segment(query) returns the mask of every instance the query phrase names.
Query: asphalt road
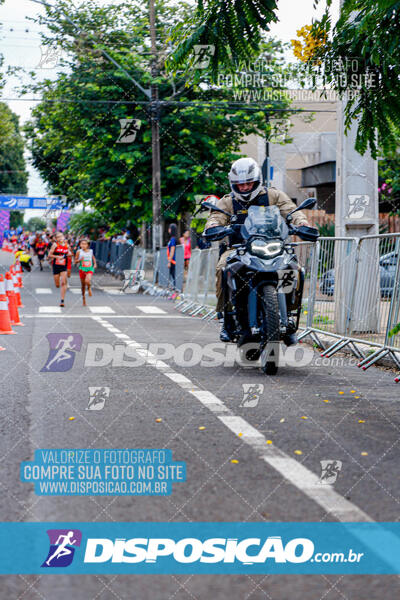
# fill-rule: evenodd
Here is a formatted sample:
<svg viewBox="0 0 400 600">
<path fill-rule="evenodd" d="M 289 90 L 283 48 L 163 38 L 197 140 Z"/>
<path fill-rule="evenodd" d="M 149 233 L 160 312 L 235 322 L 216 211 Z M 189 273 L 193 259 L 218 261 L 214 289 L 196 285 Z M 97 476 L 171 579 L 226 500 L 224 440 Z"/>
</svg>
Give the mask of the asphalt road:
<svg viewBox="0 0 400 600">
<path fill-rule="evenodd" d="M 363 373 L 345 359 L 333 359 L 327 364 L 318 364 L 318 353 L 309 365 L 283 367 L 275 378 L 265 376 L 255 367 L 243 367 L 228 361 L 227 365 L 184 364 L 183 343 L 202 348 L 218 340 L 217 324 L 180 315 L 170 301 L 146 296 L 112 294 L 96 290 L 87 307 L 82 307 L 79 293 L 68 292 L 65 309 L 57 314 L 58 298 L 48 268 L 42 274 L 36 270 L 24 276 L 22 322 L 15 336 L 1 336 L 0 342 L 7 350 L 0 353 L 1 411 L 0 415 L 1 473 L 1 521 L 323 521 L 350 520 L 398 521 L 399 517 L 399 389 L 393 382 L 393 374 L 374 367 Z M 106 576 L 48 575 L 44 576 L 0 576 L 0 599 L 28 598 L 123 599 L 148 600 L 221 599 L 320 600 L 389 600 L 400 594 L 400 580 L 394 576 L 328 576 L 312 575 L 222 576 L 143 575 Z M 187 461 L 187 482 L 174 484 L 172 495 L 160 497 L 48 497 L 35 495 L 32 484 L 19 481 L 20 461 L 33 459 L 35 448 L 171 448 L 175 460 Z M 108 350 L 135 342 L 143 348 L 155 343 L 174 344 L 177 359 L 165 358 L 160 365 L 148 354 L 141 366 L 118 366 L 117 360 L 104 366 L 84 366 L 93 344 L 107 344 Z M 49 350 L 47 334 L 82 334 L 82 346 L 68 372 L 42 372 Z M 321 493 L 308 483 L 321 476 L 321 463 L 325 460 L 342 462 L 337 480 L 332 486 L 320 485 Z M 88 410 L 90 385 L 110 388 L 103 410 Z M 264 385 L 257 401 L 246 402 L 243 385 Z M 69 284 L 78 290 L 78 277 L 74 273 Z"/>
</svg>

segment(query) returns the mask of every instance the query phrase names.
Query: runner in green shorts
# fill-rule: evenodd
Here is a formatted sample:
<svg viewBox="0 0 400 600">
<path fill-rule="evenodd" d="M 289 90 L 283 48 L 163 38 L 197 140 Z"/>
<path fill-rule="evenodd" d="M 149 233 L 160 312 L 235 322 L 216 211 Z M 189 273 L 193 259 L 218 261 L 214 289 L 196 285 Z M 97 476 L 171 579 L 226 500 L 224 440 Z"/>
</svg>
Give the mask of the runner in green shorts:
<svg viewBox="0 0 400 600">
<path fill-rule="evenodd" d="M 91 282 L 94 271 L 97 266 L 93 251 L 90 247 L 89 240 L 87 239 L 81 239 L 79 245 L 80 247 L 76 253 L 75 260 L 75 264 L 79 264 L 79 271 L 82 293 L 82 300 L 83 306 L 86 306 L 85 290 L 87 286 L 88 295 L 92 297 Z"/>
</svg>

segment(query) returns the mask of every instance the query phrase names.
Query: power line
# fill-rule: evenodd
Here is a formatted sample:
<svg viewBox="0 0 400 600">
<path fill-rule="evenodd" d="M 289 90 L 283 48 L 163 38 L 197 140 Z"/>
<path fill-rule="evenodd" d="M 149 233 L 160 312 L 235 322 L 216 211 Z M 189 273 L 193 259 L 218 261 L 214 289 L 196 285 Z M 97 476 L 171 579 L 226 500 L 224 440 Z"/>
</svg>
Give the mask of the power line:
<svg viewBox="0 0 400 600">
<path fill-rule="evenodd" d="M 206 108 L 241 109 L 268 112 L 296 112 L 327 113 L 336 113 L 336 110 L 326 109 L 311 109 L 277 108 L 267 108 L 264 106 L 251 106 L 247 103 L 231 102 L 224 103 L 220 102 L 212 103 L 214 102 L 176 101 L 165 101 L 159 100 L 160 107 L 172 105 L 177 106 L 190 106 Z M 62 98 L 57 99 L 29 98 L 0 98 L 0 101 L 46 102 L 53 103 L 59 102 L 63 103 L 90 104 L 103 104 L 126 105 L 149 105 L 149 102 L 144 101 L 114 100 L 90 100 L 82 99 L 82 100 Z"/>
</svg>

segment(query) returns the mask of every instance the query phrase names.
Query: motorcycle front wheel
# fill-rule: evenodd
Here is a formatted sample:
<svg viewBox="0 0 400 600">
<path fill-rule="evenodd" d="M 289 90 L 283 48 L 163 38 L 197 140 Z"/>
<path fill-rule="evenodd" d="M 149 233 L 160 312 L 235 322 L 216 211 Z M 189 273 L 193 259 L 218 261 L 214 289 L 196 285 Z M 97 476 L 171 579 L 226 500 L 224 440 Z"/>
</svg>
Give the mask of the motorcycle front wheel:
<svg viewBox="0 0 400 600">
<path fill-rule="evenodd" d="M 265 285 L 263 289 L 263 293 L 261 301 L 263 314 L 262 322 L 263 337 L 261 359 L 261 367 L 264 373 L 268 375 L 277 375 L 278 369 L 280 346 L 280 322 L 278 302 L 276 288 L 272 285 Z"/>
</svg>

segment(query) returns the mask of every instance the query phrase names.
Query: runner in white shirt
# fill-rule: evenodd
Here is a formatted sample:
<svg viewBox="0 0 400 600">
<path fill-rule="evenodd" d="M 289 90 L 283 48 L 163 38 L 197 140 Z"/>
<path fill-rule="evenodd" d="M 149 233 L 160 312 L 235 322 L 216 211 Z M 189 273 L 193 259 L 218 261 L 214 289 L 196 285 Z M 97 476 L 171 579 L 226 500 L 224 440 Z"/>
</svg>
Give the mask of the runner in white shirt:
<svg viewBox="0 0 400 600">
<path fill-rule="evenodd" d="M 92 251 L 89 246 L 89 240 L 83 238 L 80 242 L 80 249 L 76 252 L 75 259 L 75 264 L 79 264 L 79 273 L 81 282 L 82 296 L 82 300 L 83 306 L 86 306 L 85 290 L 87 286 L 88 295 L 92 297 L 91 282 L 96 266 L 97 268 L 96 260 Z"/>
</svg>

